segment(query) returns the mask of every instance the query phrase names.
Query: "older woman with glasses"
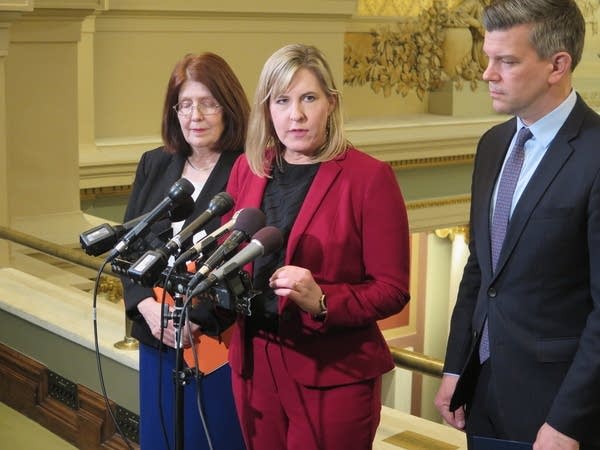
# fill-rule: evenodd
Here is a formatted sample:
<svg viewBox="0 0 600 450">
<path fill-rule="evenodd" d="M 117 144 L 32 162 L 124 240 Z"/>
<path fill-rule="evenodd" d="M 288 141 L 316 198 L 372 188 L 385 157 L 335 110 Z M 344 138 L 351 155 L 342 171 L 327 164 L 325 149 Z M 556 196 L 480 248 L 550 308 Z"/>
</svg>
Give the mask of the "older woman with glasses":
<svg viewBox="0 0 600 450">
<path fill-rule="evenodd" d="M 187 218 L 188 223 L 208 208 L 210 201 L 216 194 L 224 190 L 233 164 L 242 151 L 246 134 L 249 105 L 241 84 L 225 60 L 212 52 L 199 55 L 187 55 L 175 65 L 169 80 L 163 109 L 162 134 L 164 146 L 144 153 L 138 165 L 125 217 L 129 220 L 148 212 L 167 196 L 170 187 L 181 177 L 188 179 L 195 187 L 193 213 Z M 159 295 L 149 288 L 134 284 L 131 280 L 123 278 L 126 313 L 133 320 L 132 335 L 140 341 L 140 446 L 145 450 L 174 448 L 174 424 L 174 400 L 173 369 L 175 365 L 175 332 L 171 321 L 165 329 L 161 324 L 161 307 Z M 188 382 L 184 392 L 184 448 L 189 449 L 209 448 L 208 434 L 218 448 L 239 449 L 244 447 L 235 415 L 230 385 L 229 367 L 225 365 L 217 369 L 223 372 L 217 377 L 205 377 L 201 383 Z M 154 225 L 150 234 L 140 246 L 140 252 L 164 242 L 187 225 L 184 221 L 172 223 L 165 220 Z M 197 401 L 205 391 L 219 400 L 215 408 Z M 214 218 L 196 238 L 212 231 L 219 225 L 219 218 Z M 203 407 L 208 422 L 202 426 L 199 411 Z"/>
</svg>

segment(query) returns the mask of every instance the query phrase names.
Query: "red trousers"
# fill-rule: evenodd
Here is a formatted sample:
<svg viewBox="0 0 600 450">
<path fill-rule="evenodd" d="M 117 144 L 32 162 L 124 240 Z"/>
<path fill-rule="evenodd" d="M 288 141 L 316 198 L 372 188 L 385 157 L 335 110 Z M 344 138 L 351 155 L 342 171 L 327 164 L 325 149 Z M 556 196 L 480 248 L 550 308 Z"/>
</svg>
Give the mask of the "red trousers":
<svg viewBox="0 0 600 450">
<path fill-rule="evenodd" d="M 279 342 L 258 336 L 253 338 L 253 376 L 249 379 L 244 379 L 232 370 L 233 393 L 239 420 L 248 450 L 370 450 L 380 420 L 381 400 L 381 377 L 348 385 L 324 388 L 303 386 L 295 382 L 288 371 L 282 358 Z"/>
</svg>

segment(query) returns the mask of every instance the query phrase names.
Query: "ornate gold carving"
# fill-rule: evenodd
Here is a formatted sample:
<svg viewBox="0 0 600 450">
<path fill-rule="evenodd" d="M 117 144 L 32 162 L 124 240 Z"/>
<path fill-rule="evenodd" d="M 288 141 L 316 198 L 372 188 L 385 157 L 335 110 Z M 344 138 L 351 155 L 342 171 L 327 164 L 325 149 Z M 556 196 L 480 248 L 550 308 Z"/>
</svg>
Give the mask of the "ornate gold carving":
<svg viewBox="0 0 600 450">
<path fill-rule="evenodd" d="M 388 97 L 394 92 L 405 96 L 414 89 L 419 99 L 423 100 L 425 93 L 440 86 L 444 79 L 444 73 L 442 69 L 442 45 L 444 38 L 444 26 L 446 22 L 448 9 L 442 0 L 434 0 L 432 6 L 422 11 L 416 19 L 398 23 L 396 31 L 386 28 L 373 31 L 367 35 L 352 33 L 348 33 L 344 53 L 344 83 L 353 86 L 369 85 L 375 93 L 383 92 L 384 96 Z"/>
<path fill-rule="evenodd" d="M 596 108 L 600 108 L 600 92 L 594 91 L 595 92 L 585 91 L 578 91 L 579 93 L 589 106 Z"/>
<path fill-rule="evenodd" d="M 479 81 L 487 65 L 487 57 L 483 51 L 484 29 L 482 23 L 483 10 L 490 0 L 463 0 L 450 9 L 448 16 L 445 44 L 444 49 L 445 62 L 444 69 L 453 80 L 458 88 L 462 87 L 463 81 L 468 81 L 472 90 L 476 90 Z M 450 65 L 449 61 L 457 54 L 462 57 L 457 64 Z M 461 45 L 466 45 L 467 50 L 464 54 L 460 54 Z"/>
<path fill-rule="evenodd" d="M 484 31 L 481 22 L 482 11 L 488 0 L 462 0 L 449 9 L 445 1 L 439 0 L 432 0 L 430 6 L 426 7 L 414 18 L 410 18 L 398 23 L 395 30 L 385 27 L 367 34 L 359 33 L 347 33 L 344 57 L 344 83 L 351 86 L 368 84 L 375 93 L 382 92 L 386 98 L 394 92 L 405 96 L 414 89 L 419 99 L 423 100 L 426 92 L 439 88 L 444 80 L 453 80 L 460 89 L 466 80 L 474 91 L 488 62 L 482 50 Z M 373 5 L 368 5 L 371 11 L 380 11 Z"/>
<path fill-rule="evenodd" d="M 487 56 L 482 52 L 484 31 L 481 21 L 483 10 L 490 0 L 360 0 L 358 6 L 358 16 L 394 16 L 402 19 L 394 30 L 385 27 L 366 33 L 347 33 L 344 54 L 344 84 L 355 86 L 369 85 L 376 94 L 382 92 L 386 98 L 395 93 L 405 96 L 414 89 L 418 98 L 423 100 L 425 93 L 437 89 L 443 80 L 452 80 L 459 90 L 466 81 L 475 91 L 487 65 Z M 586 20 L 590 23 L 593 35 L 597 33 L 596 11 L 600 8 L 597 0 L 577 0 Z"/>
<path fill-rule="evenodd" d="M 596 12 L 600 6 L 600 2 L 596 1 L 586 0 L 577 0 L 578 5 L 587 21 L 591 23 L 592 33 L 597 35 L 598 29 L 597 21 L 594 17 Z"/>
<path fill-rule="evenodd" d="M 466 226 L 451 227 L 453 228 L 435 229 L 435 235 L 442 239 L 448 239 L 453 242 L 457 234 L 461 234 L 465 236 L 465 242 L 468 242 L 469 238 L 469 227 L 465 225 Z"/>
<path fill-rule="evenodd" d="M 407 17 L 418 16 L 423 9 L 431 6 L 432 0 L 359 0 L 357 8 L 357 14 L 361 16 L 386 16 Z"/>
</svg>

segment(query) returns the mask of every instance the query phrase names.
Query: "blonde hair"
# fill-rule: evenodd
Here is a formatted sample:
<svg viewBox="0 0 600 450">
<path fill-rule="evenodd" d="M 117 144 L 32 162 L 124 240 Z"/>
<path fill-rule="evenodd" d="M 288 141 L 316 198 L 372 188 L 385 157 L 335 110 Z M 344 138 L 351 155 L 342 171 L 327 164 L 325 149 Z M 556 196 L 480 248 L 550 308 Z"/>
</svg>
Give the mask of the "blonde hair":
<svg viewBox="0 0 600 450">
<path fill-rule="evenodd" d="M 278 138 L 271 120 L 270 109 L 270 99 L 284 93 L 290 85 L 295 74 L 301 69 L 306 69 L 312 72 L 318 80 L 321 87 L 328 97 L 334 97 L 334 107 L 328 117 L 326 142 L 322 148 L 313 156 L 314 162 L 321 162 L 331 160 L 343 153 L 348 146 L 348 142 L 344 135 L 343 117 L 341 111 L 341 94 L 336 88 L 330 68 L 323 55 L 316 47 L 302 44 L 292 44 L 281 48 L 271 55 L 263 67 L 256 90 L 250 116 L 245 151 L 251 170 L 259 176 L 269 176 L 270 152 L 274 152 L 277 159 L 281 158 L 285 148 Z"/>
</svg>

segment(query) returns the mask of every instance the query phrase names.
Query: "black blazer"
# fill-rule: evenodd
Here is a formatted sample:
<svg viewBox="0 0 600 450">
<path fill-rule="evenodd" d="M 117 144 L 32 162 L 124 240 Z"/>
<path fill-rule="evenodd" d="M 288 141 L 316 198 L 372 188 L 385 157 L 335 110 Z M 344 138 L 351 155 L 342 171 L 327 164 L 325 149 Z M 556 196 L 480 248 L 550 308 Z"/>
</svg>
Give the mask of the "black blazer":
<svg viewBox="0 0 600 450">
<path fill-rule="evenodd" d="M 490 205 L 494 186 L 516 126 L 514 119 L 494 127 L 483 135 L 477 149 L 472 184 L 469 255 L 453 313 L 444 371 L 452 373 L 462 373 L 452 403 L 456 407 L 469 403 L 476 383 L 477 345 L 485 319 L 488 315 L 492 376 L 491 383 L 497 394 L 500 410 L 513 433 L 512 439 L 534 442 L 539 427 L 545 422 L 585 444 L 600 445 L 600 269 L 600 117 L 578 97 L 575 107 L 551 144 L 515 208 L 498 262 L 496 273 L 492 274 L 490 244 Z"/>
<path fill-rule="evenodd" d="M 131 194 L 125 214 L 125 222 L 148 212 L 165 198 L 170 188 L 181 176 L 186 158 L 178 154 L 169 154 L 162 147 L 143 153 L 137 168 Z M 207 209 L 209 202 L 216 194 L 225 190 L 229 175 L 234 162 L 241 153 L 240 151 L 225 151 L 221 155 L 195 203 L 194 212 L 185 220 L 184 227 L 196 217 Z M 138 311 L 137 306 L 140 301 L 154 294 L 152 289 L 135 284 L 127 278 L 123 277 L 124 297 L 126 313 L 133 320 L 132 331 L 132 336 L 143 343 L 157 347 L 159 341 L 153 337 L 146 322 Z M 161 243 L 165 243 L 172 235 L 171 224 L 167 219 L 153 224 L 150 234 L 138 243 L 139 253 L 134 249 L 129 259 L 135 260 L 136 256 L 140 256 L 146 250 L 154 248 Z M 215 216 L 205 227 L 208 234 L 220 225 L 221 219 Z"/>
</svg>

